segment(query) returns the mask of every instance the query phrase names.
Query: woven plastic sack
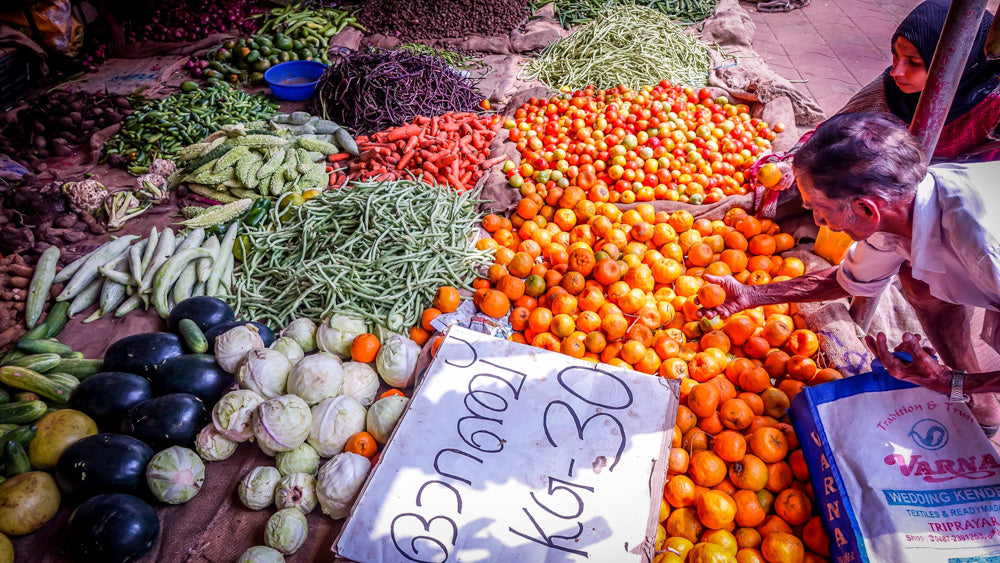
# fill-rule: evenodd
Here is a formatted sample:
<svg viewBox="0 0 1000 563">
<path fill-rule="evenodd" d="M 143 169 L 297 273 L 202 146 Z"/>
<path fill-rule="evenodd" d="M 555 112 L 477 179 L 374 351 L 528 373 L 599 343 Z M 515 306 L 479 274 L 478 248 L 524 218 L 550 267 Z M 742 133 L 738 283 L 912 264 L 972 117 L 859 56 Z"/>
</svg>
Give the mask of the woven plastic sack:
<svg viewBox="0 0 1000 563">
<path fill-rule="evenodd" d="M 1000 551 L 1000 460 L 964 403 L 951 403 L 944 395 L 891 378 L 879 365 L 874 372 L 805 389 L 793 399 L 790 414 L 808 464 L 820 514 L 830 539 L 831 561 L 880 562 L 892 563 L 933 561 L 971 563 L 993 562 Z"/>
</svg>

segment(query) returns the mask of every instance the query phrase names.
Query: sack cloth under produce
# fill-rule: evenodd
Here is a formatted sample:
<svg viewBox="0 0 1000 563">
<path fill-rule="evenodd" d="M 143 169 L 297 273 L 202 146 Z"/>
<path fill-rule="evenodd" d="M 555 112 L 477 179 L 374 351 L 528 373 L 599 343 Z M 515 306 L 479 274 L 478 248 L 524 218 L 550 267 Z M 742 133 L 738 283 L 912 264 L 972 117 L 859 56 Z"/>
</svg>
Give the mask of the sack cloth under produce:
<svg viewBox="0 0 1000 563">
<path fill-rule="evenodd" d="M 787 125 L 792 123 L 804 127 L 812 127 L 826 119 L 825 114 L 814 99 L 800 92 L 787 80 L 771 70 L 763 59 L 751 46 L 755 27 L 747 11 L 734 0 L 721 0 L 713 17 L 704 22 L 702 39 L 709 43 L 717 44 L 720 48 L 711 51 L 713 69 L 710 73 L 709 84 L 729 90 L 739 100 L 758 101 L 770 106 L 784 97 L 791 106 L 793 119 L 782 119 Z M 783 150 L 787 148 L 783 139 L 777 150 Z M 796 136 L 794 128 L 789 127 L 789 137 Z M 766 120 L 771 124 L 777 121 Z"/>
</svg>

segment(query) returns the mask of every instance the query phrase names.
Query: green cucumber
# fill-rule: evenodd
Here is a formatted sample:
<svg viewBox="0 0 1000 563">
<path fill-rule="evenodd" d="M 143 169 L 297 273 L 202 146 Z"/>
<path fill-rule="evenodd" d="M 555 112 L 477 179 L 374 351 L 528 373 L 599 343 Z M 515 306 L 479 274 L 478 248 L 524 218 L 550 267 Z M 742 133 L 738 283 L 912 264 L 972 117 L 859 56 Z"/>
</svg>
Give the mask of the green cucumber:
<svg viewBox="0 0 1000 563">
<path fill-rule="evenodd" d="M 81 380 L 100 372 L 103 367 L 103 360 L 99 359 L 63 359 L 50 371 L 54 371 L 71 375 Z"/>
<path fill-rule="evenodd" d="M 74 376 L 66 373 L 56 372 L 44 373 L 44 377 L 57 384 L 67 388 L 73 390 L 80 384 L 80 380 Z"/>
<path fill-rule="evenodd" d="M 180 321 L 178 325 L 178 331 L 187 347 L 194 353 L 202 354 L 208 351 L 208 342 L 203 332 L 193 320 L 186 318 Z"/>
<path fill-rule="evenodd" d="M 45 320 L 42 324 L 45 328 L 46 332 L 44 338 L 54 338 L 59 334 L 69 319 L 68 312 L 70 303 L 65 301 L 54 304 L 47 315 Z"/>
<path fill-rule="evenodd" d="M 4 475 L 9 478 L 31 470 L 30 462 L 27 454 L 23 446 L 15 440 L 10 440 L 4 446 L 4 458 L 5 464 Z"/>
<path fill-rule="evenodd" d="M 4 423 L 6 424 L 0 424 L 0 443 L 5 443 L 2 437 L 9 432 L 22 428 L 22 426 L 17 424 L 10 424 Z"/>
<path fill-rule="evenodd" d="M 58 403 L 67 403 L 72 392 L 72 389 L 29 369 L 7 366 L 0 368 L 0 382 L 9 387 L 28 391 Z"/>
<path fill-rule="evenodd" d="M 10 362 L 23 357 L 27 355 L 20 351 L 15 349 L 11 349 L 3 355 L 0 359 L 0 366 L 5 365 Z"/>
<path fill-rule="evenodd" d="M 0 404 L 8 403 L 10 401 L 11 397 L 9 392 L 5 389 L 0 388 Z M 0 430 L 1 433 L 3 431 L 1 430 Z"/>
<path fill-rule="evenodd" d="M 46 414 L 48 407 L 43 401 L 28 401 L 26 402 L 20 402 L 4 404 L 0 405 L 0 423 L 25 424 L 33 422 L 37 420 Z"/>
<path fill-rule="evenodd" d="M 0 443 L 5 444 L 12 440 L 17 442 L 22 446 L 26 448 L 36 434 L 37 430 L 37 426 L 33 424 L 29 424 L 27 425 L 17 425 L 12 429 L 5 432 L 0 436 Z"/>
<path fill-rule="evenodd" d="M 38 372 L 43 373 L 51 370 L 58 365 L 62 359 L 58 354 L 50 353 L 44 353 L 40 354 L 34 354 L 25 356 L 9 362 L 5 366 L 9 366 L 29 369 Z"/>
<path fill-rule="evenodd" d="M 22 338 L 16 342 L 17 348 L 29 354 L 44 354 L 49 353 L 56 354 L 62 357 L 73 352 L 73 349 L 55 340 L 45 339 L 26 339 Z"/>
<path fill-rule="evenodd" d="M 18 392 L 13 395 L 14 402 L 21 402 L 41 400 L 44 398 L 33 392 L 23 391 L 22 392 Z"/>
</svg>

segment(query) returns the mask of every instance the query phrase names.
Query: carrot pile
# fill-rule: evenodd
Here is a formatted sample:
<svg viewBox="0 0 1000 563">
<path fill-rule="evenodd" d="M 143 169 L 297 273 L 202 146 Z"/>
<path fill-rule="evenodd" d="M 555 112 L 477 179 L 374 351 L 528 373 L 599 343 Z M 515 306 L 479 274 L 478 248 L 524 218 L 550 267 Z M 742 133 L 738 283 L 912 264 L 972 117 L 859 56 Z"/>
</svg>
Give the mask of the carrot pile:
<svg viewBox="0 0 1000 563">
<path fill-rule="evenodd" d="M 362 136 L 357 138 L 361 158 L 342 169 L 333 169 L 330 182 L 332 186 L 342 185 L 344 181 L 397 180 L 419 175 L 443 185 L 449 185 L 460 192 L 471 189 L 488 168 L 504 161 L 504 157 L 489 158 L 489 146 L 495 136 L 500 123 L 499 115 L 481 116 L 471 113 L 449 113 L 439 117 L 418 117 L 411 123 L 374 134 L 370 137 Z M 338 156 L 332 154 L 331 161 Z"/>
</svg>

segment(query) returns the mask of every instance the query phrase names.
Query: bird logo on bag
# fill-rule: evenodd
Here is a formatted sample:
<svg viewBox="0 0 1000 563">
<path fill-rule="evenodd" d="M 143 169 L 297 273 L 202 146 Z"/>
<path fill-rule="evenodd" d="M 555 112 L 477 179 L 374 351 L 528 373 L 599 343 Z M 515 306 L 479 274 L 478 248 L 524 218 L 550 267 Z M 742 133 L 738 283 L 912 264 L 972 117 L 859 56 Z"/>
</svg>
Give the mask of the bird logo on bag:
<svg viewBox="0 0 1000 563">
<path fill-rule="evenodd" d="M 938 421 L 931 419 L 922 419 L 913 426 L 908 434 L 918 447 L 928 450 L 937 450 L 945 446 L 948 442 L 949 437 L 947 429 Z"/>
</svg>

